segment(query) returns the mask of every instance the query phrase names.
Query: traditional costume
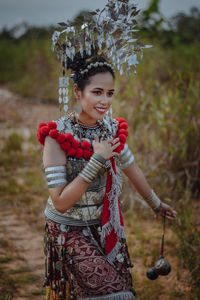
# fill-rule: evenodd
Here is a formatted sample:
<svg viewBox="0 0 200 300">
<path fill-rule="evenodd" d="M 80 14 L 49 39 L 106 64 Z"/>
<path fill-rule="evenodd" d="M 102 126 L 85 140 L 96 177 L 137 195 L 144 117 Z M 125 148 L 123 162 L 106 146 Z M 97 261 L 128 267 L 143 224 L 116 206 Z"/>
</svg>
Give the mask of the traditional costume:
<svg viewBox="0 0 200 300">
<path fill-rule="evenodd" d="M 71 299 L 92 299 L 98 295 L 98 299 L 134 299 L 134 292 L 129 268 L 132 266 L 129 258 L 123 226 L 123 221 L 119 201 L 122 185 L 122 179 L 120 168 L 126 168 L 134 162 L 134 157 L 126 143 L 126 138 L 128 134 L 126 121 L 122 119 L 113 119 L 111 128 L 109 116 L 95 126 L 87 126 L 77 123 L 73 113 L 47 124 L 41 123 L 38 129 L 38 139 L 42 145 L 47 134 L 55 139 L 66 152 L 67 158 L 67 166 L 50 167 L 45 169 L 46 176 L 49 188 L 66 185 L 79 175 L 93 155 L 92 146 L 95 134 L 102 140 L 116 136 L 120 138 L 121 144 L 116 151 L 120 151 L 119 157 L 108 161 L 99 171 L 95 178 L 90 184 L 87 190 L 76 204 L 63 214 L 56 210 L 50 196 L 48 199 L 45 211 L 46 222 L 45 229 L 46 278 L 45 283 L 47 290 L 51 290 L 52 297 L 57 294 L 61 299 L 68 299 L 66 295 L 75 297 Z"/>
<path fill-rule="evenodd" d="M 58 58 L 61 60 L 63 68 L 63 76 L 59 78 L 59 103 L 64 105 L 65 115 L 56 120 L 45 123 L 40 123 L 37 133 L 38 141 L 44 146 L 45 137 L 49 136 L 55 140 L 66 154 L 67 162 L 65 166 L 55 166 L 44 169 L 49 188 L 65 186 L 71 182 L 79 175 L 90 185 L 79 201 L 64 213 L 57 211 L 50 196 L 45 209 L 45 253 L 46 257 L 45 268 L 46 272 L 44 285 L 47 289 L 46 299 L 102 299 L 119 300 L 136 299 L 130 271 L 131 263 L 127 247 L 119 198 L 122 186 L 122 178 L 120 169 L 127 169 L 134 161 L 134 156 L 130 150 L 126 141 L 128 134 L 128 126 L 126 120 L 122 118 L 112 118 L 111 112 L 93 126 L 86 126 L 80 123 L 75 112 L 68 113 L 68 87 L 70 83 L 70 78 L 74 76 L 83 76 L 93 68 L 107 66 L 113 69 L 118 69 L 121 75 L 126 64 L 126 74 L 130 75 L 131 67 L 136 68 L 138 50 L 142 56 L 142 48 L 149 48 L 137 41 L 137 34 L 134 28 L 136 23 L 134 18 L 137 13 L 136 6 L 127 0 L 109 1 L 103 11 L 97 10 L 84 16 L 83 25 L 71 23 L 58 23 L 66 29 L 54 32 L 52 49 L 56 48 Z M 77 51 L 90 55 L 93 48 L 98 49 L 98 54 L 104 53 L 110 63 L 104 62 L 89 63 L 85 66 L 81 66 L 79 71 L 68 76 L 65 74 L 68 58 L 73 59 Z M 119 136 L 120 144 L 115 151 L 119 153 L 119 156 L 106 161 L 100 156 L 92 151 L 95 134 L 102 141 Z M 161 201 L 152 194 L 147 200 L 153 209 L 158 209 Z M 65 33 L 66 37 L 65 42 L 61 41 Z"/>
<path fill-rule="evenodd" d="M 102 139 L 107 139 L 114 135 L 118 135 L 123 140 L 118 150 L 122 149 L 115 165 L 114 161 L 107 161 L 104 167 L 102 167 L 95 178 L 90 184 L 87 190 L 76 204 L 63 214 L 57 211 L 53 204 L 52 199 L 49 197 L 45 211 L 46 223 L 45 245 L 46 261 L 46 277 L 45 284 L 52 294 L 56 294 L 62 299 L 68 299 L 69 295 L 75 299 L 92 299 L 97 296 L 101 299 L 133 299 L 134 291 L 133 291 L 129 269 L 131 265 L 127 249 L 123 227 L 122 215 L 120 210 L 118 197 L 121 191 L 121 187 L 122 181 L 119 167 L 124 169 L 134 162 L 134 157 L 131 153 L 126 143 L 127 129 L 127 124 L 124 119 L 113 120 L 113 126 L 111 130 L 109 116 L 95 126 L 91 127 L 77 124 L 72 113 L 47 124 L 41 123 L 37 133 L 41 144 L 46 135 L 53 137 L 60 145 L 62 149 L 66 149 L 67 161 L 66 168 L 61 167 L 51 167 L 45 169 L 49 187 L 61 186 L 69 183 L 78 176 L 87 164 L 92 154 L 92 144 L 95 133 Z M 106 199 L 106 189 L 110 196 L 110 199 Z M 120 129 L 124 134 L 120 135 Z M 107 177 L 110 170 L 110 178 Z M 112 197 L 112 202 L 108 202 Z"/>
</svg>

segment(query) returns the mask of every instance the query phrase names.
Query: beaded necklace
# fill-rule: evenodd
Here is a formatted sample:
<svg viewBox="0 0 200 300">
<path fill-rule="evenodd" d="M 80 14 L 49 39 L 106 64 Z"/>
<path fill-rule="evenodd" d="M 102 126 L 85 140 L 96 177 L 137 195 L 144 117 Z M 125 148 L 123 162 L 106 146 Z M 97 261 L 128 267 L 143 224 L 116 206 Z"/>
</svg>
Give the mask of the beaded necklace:
<svg viewBox="0 0 200 300">
<path fill-rule="evenodd" d="M 106 128 L 104 123 L 98 120 L 97 120 L 96 124 L 89 126 L 82 123 L 78 120 L 78 117 L 76 113 L 74 112 L 73 112 L 69 115 L 71 116 L 74 123 L 74 126 L 76 130 L 76 134 L 79 138 L 81 142 L 83 139 L 81 132 L 81 129 L 83 128 L 87 129 L 85 130 L 91 129 L 89 130 L 99 128 L 101 139 L 101 140 L 105 140 L 106 136 L 108 132 L 108 129 Z"/>
<path fill-rule="evenodd" d="M 87 139 L 82 139 L 80 127 L 80 123 L 76 121 L 75 117 L 73 119 L 75 128 L 78 138 L 74 138 L 73 134 L 68 132 L 66 133 L 61 133 L 58 131 L 56 122 L 52 121 L 47 123 L 43 122 L 39 124 L 37 131 L 37 137 L 39 142 L 44 146 L 45 138 L 48 134 L 51 138 L 55 139 L 62 149 L 62 150 L 66 152 L 67 156 L 76 158 L 77 159 L 82 159 L 89 160 L 94 152 L 92 143 Z M 128 125 L 126 120 L 122 118 L 114 118 L 117 122 L 117 129 L 115 135 L 112 137 L 114 138 L 118 137 L 120 144 L 115 151 L 119 154 L 124 148 L 128 134 Z M 105 139 L 108 132 L 107 128 L 105 126 L 104 122 L 97 121 L 98 126 L 100 127 L 100 131 L 102 132 L 102 136 L 101 140 Z M 76 116 L 73 112 L 72 116 Z"/>
</svg>

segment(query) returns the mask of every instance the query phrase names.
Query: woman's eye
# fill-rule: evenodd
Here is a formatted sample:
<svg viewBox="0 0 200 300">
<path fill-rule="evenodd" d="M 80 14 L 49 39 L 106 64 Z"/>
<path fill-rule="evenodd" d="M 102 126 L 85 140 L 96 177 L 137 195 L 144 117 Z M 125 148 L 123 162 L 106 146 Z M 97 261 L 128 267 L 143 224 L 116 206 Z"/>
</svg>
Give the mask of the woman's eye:
<svg viewBox="0 0 200 300">
<path fill-rule="evenodd" d="M 102 93 L 101 91 L 94 91 L 94 94 L 99 95 L 103 94 Z M 107 95 L 110 97 L 112 97 L 114 93 L 113 92 L 109 92 Z"/>
</svg>

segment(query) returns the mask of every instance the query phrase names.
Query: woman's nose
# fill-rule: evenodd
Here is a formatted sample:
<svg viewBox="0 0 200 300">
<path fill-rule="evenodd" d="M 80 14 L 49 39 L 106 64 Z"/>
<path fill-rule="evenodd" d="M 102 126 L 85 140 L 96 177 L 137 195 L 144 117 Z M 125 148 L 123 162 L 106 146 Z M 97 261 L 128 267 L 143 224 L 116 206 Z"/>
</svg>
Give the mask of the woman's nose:
<svg viewBox="0 0 200 300">
<path fill-rule="evenodd" d="M 103 95 L 101 99 L 100 103 L 106 105 L 110 104 L 112 102 L 110 98 L 111 97 L 106 96 L 108 95 Z"/>
</svg>

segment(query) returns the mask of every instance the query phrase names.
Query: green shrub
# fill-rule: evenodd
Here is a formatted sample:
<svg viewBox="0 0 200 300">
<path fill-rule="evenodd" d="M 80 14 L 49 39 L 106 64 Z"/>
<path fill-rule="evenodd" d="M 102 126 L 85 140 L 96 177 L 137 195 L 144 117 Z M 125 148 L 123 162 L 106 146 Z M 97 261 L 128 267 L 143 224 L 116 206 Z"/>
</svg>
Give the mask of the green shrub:
<svg viewBox="0 0 200 300">
<path fill-rule="evenodd" d="M 20 151 L 22 150 L 22 145 L 23 139 L 21 135 L 15 132 L 13 132 L 7 139 L 4 145 L 3 151 L 5 152 Z"/>
</svg>

